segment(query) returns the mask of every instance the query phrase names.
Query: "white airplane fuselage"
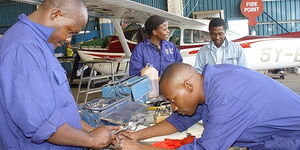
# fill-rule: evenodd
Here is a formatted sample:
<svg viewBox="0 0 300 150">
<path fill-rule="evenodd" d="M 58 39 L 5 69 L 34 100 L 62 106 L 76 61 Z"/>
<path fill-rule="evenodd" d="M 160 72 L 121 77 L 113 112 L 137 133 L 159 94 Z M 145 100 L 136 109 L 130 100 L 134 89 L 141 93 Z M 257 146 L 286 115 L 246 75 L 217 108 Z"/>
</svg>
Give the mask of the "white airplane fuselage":
<svg viewBox="0 0 300 150">
<path fill-rule="evenodd" d="M 110 18 L 114 26 L 118 36 L 118 39 L 112 40 L 107 48 L 100 50 L 91 49 L 89 47 L 78 50 L 79 54 L 83 60 L 91 60 L 97 57 L 120 57 L 124 56 L 129 57 L 136 43 L 133 39 L 126 39 L 120 25 L 120 20 L 125 20 L 139 24 L 143 24 L 149 16 L 154 14 L 162 16 L 168 21 L 170 30 L 169 41 L 173 42 L 179 49 L 183 57 L 183 62 L 194 65 L 196 54 L 204 45 L 208 43 L 210 39 L 208 31 L 209 20 L 205 20 L 193 19 L 177 15 L 155 8 L 128 0 L 96 0 L 98 1 L 83 0 L 89 10 L 89 14 L 96 16 L 102 15 Z M 240 43 L 244 50 L 249 68 L 257 70 L 265 70 L 279 68 L 283 68 L 300 66 L 299 54 L 300 44 L 300 32 L 275 36 L 268 36 L 264 37 L 256 36 L 247 36 L 242 38 L 231 31 L 227 31 L 226 34 L 227 39 Z M 107 74 L 111 72 L 109 65 L 100 64 L 96 66 L 96 70 L 104 74 Z"/>
<path fill-rule="evenodd" d="M 300 66 L 300 43 L 300 38 L 280 37 L 269 37 L 251 36 L 247 36 L 233 41 L 240 43 L 243 48 L 247 62 L 247 67 L 251 69 L 258 70 L 265 70 L 285 68 Z M 100 50 L 89 48 L 78 50 L 80 56 L 84 60 L 92 60 L 95 58 L 105 57 L 109 57 L 113 58 L 126 56 L 125 53 L 111 53 L 109 49 L 104 49 Z M 190 44 L 183 44 L 179 46 L 180 51 L 183 58 L 183 62 L 189 64 L 194 65 L 197 52 L 206 44 L 209 42 L 202 42 L 204 43 Z M 95 67 L 96 70 L 104 74 L 108 74 L 111 72 L 109 64 L 97 64 Z M 121 66 L 125 66 L 123 63 Z"/>
</svg>

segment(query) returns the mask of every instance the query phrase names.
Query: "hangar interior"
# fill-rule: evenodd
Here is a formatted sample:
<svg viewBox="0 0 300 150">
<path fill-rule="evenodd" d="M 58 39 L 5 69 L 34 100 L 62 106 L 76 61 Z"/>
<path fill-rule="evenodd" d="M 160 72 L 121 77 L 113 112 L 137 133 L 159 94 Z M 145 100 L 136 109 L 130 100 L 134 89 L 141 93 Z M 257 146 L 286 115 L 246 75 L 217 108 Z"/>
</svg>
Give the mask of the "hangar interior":
<svg viewBox="0 0 300 150">
<path fill-rule="evenodd" d="M 83 0 L 87 3 L 88 10 L 95 13 L 89 13 L 87 25 L 78 33 L 73 35 L 69 47 L 67 43 L 55 49 L 55 56 L 59 61 L 66 72 L 71 92 L 78 108 L 82 119 L 94 127 L 105 124 L 122 125 L 127 129 L 138 130 L 159 122 L 171 115 L 175 108 L 170 102 L 161 95 L 149 99 L 149 93 L 154 89 L 153 79 L 142 76 L 134 77 L 129 77 L 130 57 L 132 51 L 138 43 L 136 33 L 139 28 L 144 26 L 142 22 L 148 17 L 155 14 L 168 18 L 170 35 L 168 39 L 180 52 L 183 57 L 183 62 L 195 65 L 194 61 L 188 60 L 191 56 L 195 57 L 202 46 L 209 44 L 212 36 L 208 27 L 209 21 L 215 18 L 222 18 L 226 24 L 226 35 L 228 39 L 238 43 L 245 49 L 254 48 L 253 52 L 246 52 L 248 67 L 268 76 L 289 88 L 299 96 L 300 92 L 299 68 L 300 64 L 300 0 L 260 0 L 263 7 L 261 13 L 255 19 L 257 23 L 253 26 L 249 26 L 247 17 L 243 16 L 241 4 L 243 0 L 141 0 L 124 0 L 124 18 L 112 18 L 116 7 L 107 0 L 100 0 L 101 2 L 95 4 L 98 8 L 94 6 L 87 0 Z M 43 0 L 1 0 L 0 5 L 0 38 L 2 38 L 6 31 L 16 23 L 20 14 L 28 15 L 37 10 L 39 3 Z M 189 133 L 198 138 L 204 132 L 203 122 L 201 121 L 185 131 L 167 136 L 162 136 L 142 141 L 149 145 L 167 138 L 172 139 L 185 139 Z M 145 9 L 145 14 L 140 10 L 130 9 L 135 6 Z M 110 5 L 108 7 L 99 7 L 102 1 Z M 160 76 L 154 79 L 157 88 Z M 125 2 L 134 2 L 131 6 L 127 6 Z M 140 20 L 134 16 L 142 16 Z M 93 52 L 100 49 L 99 53 Z M 174 53 L 170 50 L 166 53 Z M 135 23 L 136 18 L 139 22 Z M 183 22 L 184 27 L 180 26 Z M 96 14 L 99 9 L 100 13 Z M 99 15 L 104 12 L 103 16 Z"/>
</svg>

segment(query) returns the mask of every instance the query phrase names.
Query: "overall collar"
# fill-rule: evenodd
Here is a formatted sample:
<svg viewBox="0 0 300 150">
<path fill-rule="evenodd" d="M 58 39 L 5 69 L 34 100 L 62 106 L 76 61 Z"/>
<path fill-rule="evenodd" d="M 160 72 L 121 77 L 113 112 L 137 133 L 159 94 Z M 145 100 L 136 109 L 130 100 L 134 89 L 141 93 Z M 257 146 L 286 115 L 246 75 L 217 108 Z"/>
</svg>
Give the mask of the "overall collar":
<svg viewBox="0 0 300 150">
<path fill-rule="evenodd" d="M 54 29 L 37 23 L 31 21 L 25 14 L 21 14 L 18 18 L 18 20 L 29 26 L 32 30 L 36 32 L 39 37 L 47 43 L 47 45 L 53 54 L 54 54 L 54 46 L 53 44 L 48 42 L 48 40 L 53 32 L 54 32 Z"/>
<path fill-rule="evenodd" d="M 222 44 L 219 48 L 217 48 L 213 41 L 210 41 L 208 47 L 209 49 L 215 52 L 217 51 L 217 49 L 222 48 L 226 48 L 228 45 L 228 41 L 226 37 L 224 41 Z"/>
</svg>

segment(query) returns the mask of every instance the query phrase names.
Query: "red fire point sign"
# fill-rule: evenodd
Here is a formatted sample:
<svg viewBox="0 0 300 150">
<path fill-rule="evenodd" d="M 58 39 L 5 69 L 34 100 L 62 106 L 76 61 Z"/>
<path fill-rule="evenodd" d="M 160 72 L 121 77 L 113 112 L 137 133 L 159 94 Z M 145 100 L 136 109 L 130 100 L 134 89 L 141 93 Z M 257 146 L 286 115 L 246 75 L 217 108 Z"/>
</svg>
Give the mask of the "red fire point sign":
<svg viewBox="0 0 300 150">
<path fill-rule="evenodd" d="M 263 11 L 263 5 L 262 0 L 242 0 L 241 5 L 240 3 L 240 8 L 241 12 L 244 16 L 248 18 L 248 24 L 253 27 L 254 26 L 255 26 L 257 22 L 256 23 L 256 19 Z"/>
</svg>

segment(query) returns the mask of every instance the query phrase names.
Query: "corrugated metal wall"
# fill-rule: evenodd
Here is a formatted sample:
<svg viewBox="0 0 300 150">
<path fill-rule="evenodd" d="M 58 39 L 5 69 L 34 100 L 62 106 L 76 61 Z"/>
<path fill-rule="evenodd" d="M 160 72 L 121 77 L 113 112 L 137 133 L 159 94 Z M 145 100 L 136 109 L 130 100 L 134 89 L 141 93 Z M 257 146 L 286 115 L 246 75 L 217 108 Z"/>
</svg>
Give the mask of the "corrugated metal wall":
<svg viewBox="0 0 300 150">
<path fill-rule="evenodd" d="M 21 3 L 15 2 L 11 2 L 7 3 L 1 3 L 0 6 L 0 34 L 5 32 L 8 28 L 16 22 L 18 16 L 22 13 L 23 13 L 27 15 L 36 10 L 36 6 L 28 4 Z"/>
<path fill-rule="evenodd" d="M 289 32 L 300 31 L 300 0 L 270 0 L 263 2 L 264 6 L 264 10 L 268 15 L 272 17 L 277 21 L 281 22 L 280 24 Z M 225 20 L 233 19 L 244 18 L 240 11 L 240 4 L 241 0 L 183 0 L 184 12 L 184 16 L 192 17 L 192 11 L 199 11 L 218 10 L 223 9 L 224 11 Z M 258 23 L 255 28 L 258 35 L 271 35 L 283 33 L 288 33 L 278 25 L 269 17 L 265 14 L 263 14 L 257 19 Z"/>
<path fill-rule="evenodd" d="M 0 34 L 2 34 L 17 21 L 17 17 L 22 13 L 28 15 L 34 11 L 36 10 L 36 6 L 34 5 L 16 2 L 8 2 L 6 3 L 0 3 Z M 94 37 L 99 37 L 99 33 L 98 28 L 99 24 L 98 21 L 96 21 L 90 20 L 88 24 L 87 25 L 87 30 L 91 32 L 88 34 L 83 38 L 79 35 L 74 35 L 76 36 L 80 36 L 80 38 L 73 38 L 74 40 L 71 42 L 74 43 L 77 41 L 75 39 L 84 41 L 92 39 Z M 60 50 L 56 50 L 59 51 L 60 53 Z"/>
<path fill-rule="evenodd" d="M 284 33 L 289 32 L 300 31 L 300 0 L 271 0 L 264 2 L 264 9 L 266 13 L 261 15 L 258 19 L 258 24 L 255 28 L 258 35 L 270 35 Z M 241 0 L 183 0 L 184 12 L 183 11 L 184 16 L 188 16 L 191 17 L 193 11 L 199 11 L 218 10 L 223 9 L 224 11 L 225 20 L 232 19 L 244 18 L 240 11 L 240 4 Z M 0 33 L 5 32 L 16 20 L 18 15 L 21 13 L 29 14 L 37 8 L 33 5 L 26 4 L 14 2 L 10 2 L 6 4 L 2 3 L 0 5 Z M 133 1 L 148 5 L 154 7 L 164 10 L 167 10 L 167 0 L 131 0 Z M 272 20 L 268 15 L 280 23 L 285 29 L 283 29 Z"/>
<path fill-rule="evenodd" d="M 148 5 L 149 6 L 150 6 L 161 9 L 167 11 L 167 0 L 131 0 L 133 1 Z"/>
<path fill-rule="evenodd" d="M 204 11 L 215 10 L 219 10 L 223 9 L 225 18 L 232 18 L 243 17 L 243 16 L 240 12 L 240 4 L 241 0 L 183 0 L 183 7 L 184 7 L 183 11 L 184 16 L 192 17 L 192 11 Z"/>
<path fill-rule="evenodd" d="M 261 35 L 270 35 L 284 33 L 291 32 L 300 31 L 300 0 L 281 0 L 277 1 L 267 1 L 263 3 L 264 5 L 264 9 L 265 13 L 264 13 L 259 17 L 258 18 L 258 24 L 255 28 L 257 32 Z M 271 19 L 271 17 L 275 20 L 281 24 L 279 25 L 277 24 Z M 283 28 L 280 27 L 280 25 L 283 26 Z M 270 17 L 267 16 L 269 15 Z"/>
</svg>

